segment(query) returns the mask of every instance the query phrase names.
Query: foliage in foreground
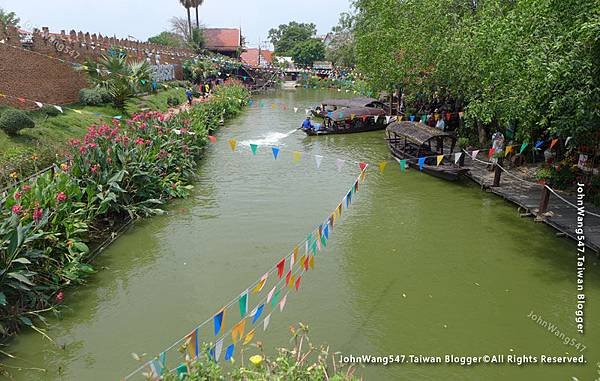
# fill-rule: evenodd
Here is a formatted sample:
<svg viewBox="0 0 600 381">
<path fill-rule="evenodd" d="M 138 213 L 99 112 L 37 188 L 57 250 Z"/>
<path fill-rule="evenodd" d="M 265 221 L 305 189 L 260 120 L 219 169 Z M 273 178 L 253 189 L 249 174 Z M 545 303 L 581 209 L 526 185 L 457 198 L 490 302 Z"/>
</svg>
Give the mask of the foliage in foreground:
<svg viewBox="0 0 600 381">
<path fill-rule="evenodd" d="M 328 346 L 315 346 L 311 341 L 308 335 L 308 326 L 299 323 L 298 327 L 290 326 L 292 336 L 290 343 L 292 348 L 278 348 L 276 356 L 269 356 L 264 353 L 264 348 L 261 342 L 257 342 L 245 350 L 239 357 L 240 364 L 238 365 L 233 361 L 229 371 L 212 360 L 207 349 L 201 352 L 199 359 L 193 362 L 186 360 L 178 367 L 176 372 L 168 374 L 161 379 L 165 381 L 172 381 L 187 380 L 191 381 L 214 380 L 258 381 L 269 380 L 312 381 L 328 380 L 333 381 L 351 381 L 360 379 L 354 376 L 357 367 L 344 365 L 336 361 L 336 354 L 331 352 Z M 148 380 L 158 380 L 149 373 L 145 375 Z M 260 353 L 252 355 L 246 354 L 246 352 L 255 351 L 255 348 Z M 244 356 L 249 356 L 247 364 Z M 186 348 L 181 348 L 182 354 Z"/>
<path fill-rule="evenodd" d="M 236 84 L 217 88 L 214 100 L 196 106 L 191 112 L 181 113 L 171 119 L 158 112 L 139 113 L 126 122 L 114 121 L 113 125 L 91 126 L 83 140 L 71 141 L 70 157 L 53 171 L 19 184 L 0 203 L 0 337 L 14 334 L 24 326 L 35 327 L 34 318 L 44 319 L 39 313 L 51 309 L 53 304 L 62 302 L 64 295 L 61 289 L 70 284 L 80 283 L 94 269 L 89 265 L 90 251 L 88 244 L 96 242 L 126 219 L 150 216 L 162 212 L 158 208 L 171 198 L 186 197 L 190 191 L 196 167 L 209 130 L 215 128 L 220 119 L 232 116 L 241 110 L 247 99 L 247 91 Z"/>
</svg>

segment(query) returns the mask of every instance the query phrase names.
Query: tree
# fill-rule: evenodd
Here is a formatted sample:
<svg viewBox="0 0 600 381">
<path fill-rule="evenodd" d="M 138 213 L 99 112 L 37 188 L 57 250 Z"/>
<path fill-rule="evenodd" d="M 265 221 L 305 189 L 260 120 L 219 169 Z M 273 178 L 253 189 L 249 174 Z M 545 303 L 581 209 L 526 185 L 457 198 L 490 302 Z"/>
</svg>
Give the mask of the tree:
<svg viewBox="0 0 600 381">
<path fill-rule="evenodd" d="M 203 4 L 204 0 L 192 0 L 192 5 L 195 9 L 196 19 L 196 28 L 200 29 L 200 25 L 199 18 L 198 8 Z"/>
<path fill-rule="evenodd" d="M 183 37 L 178 34 L 171 32 L 163 31 L 158 35 L 148 38 L 148 42 L 165 46 L 179 48 L 183 47 L 185 43 Z"/>
<path fill-rule="evenodd" d="M 4 24 L 5 26 L 9 26 L 8 25 L 17 27 L 20 21 L 21 20 L 17 17 L 15 12 L 8 12 L 1 8 L 0 9 L 0 22 Z"/>
<path fill-rule="evenodd" d="M 308 24 L 304 23 L 291 22 L 287 25 L 283 24 L 276 28 L 272 28 L 269 32 L 268 37 L 272 44 L 274 45 L 275 51 L 279 56 L 291 56 L 294 49 L 297 45 L 310 39 L 316 35 L 316 26 L 312 23 Z"/>
<path fill-rule="evenodd" d="M 188 28 L 188 32 L 191 36 L 192 30 L 192 24 L 191 17 L 190 8 L 192 8 L 194 3 L 194 0 L 179 0 L 180 4 L 185 8 L 186 8 L 187 14 Z"/>
<path fill-rule="evenodd" d="M 354 37 L 354 32 L 355 16 L 345 12 L 340 15 L 338 25 L 332 28 L 331 36 L 331 40 L 327 46 L 326 58 L 337 66 L 352 67 L 356 64 L 356 55 Z"/>
<path fill-rule="evenodd" d="M 185 18 L 177 17 L 172 17 L 169 21 L 171 25 L 171 32 L 181 36 L 187 42 L 190 38 L 190 32 L 189 32 L 187 20 Z"/>
<path fill-rule="evenodd" d="M 198 28 L 193 28 L 192 34 L 191 37 L 187 43 L 187 46 L 191 49 L 198 53 L 200 53 L 203 48 L 205 44 L 205 38 L 203 30 Z"/>
<path fill-rule="evenodd" d="M 313 62 L 325 59 L 325 46 L 321 40 L 314 38 L 312 38 L 304 41 L 299 42 L 292 48 L 291 55 L 295 63 L 297 64 L 309 66 L 313 64 Z"/>
</svg>

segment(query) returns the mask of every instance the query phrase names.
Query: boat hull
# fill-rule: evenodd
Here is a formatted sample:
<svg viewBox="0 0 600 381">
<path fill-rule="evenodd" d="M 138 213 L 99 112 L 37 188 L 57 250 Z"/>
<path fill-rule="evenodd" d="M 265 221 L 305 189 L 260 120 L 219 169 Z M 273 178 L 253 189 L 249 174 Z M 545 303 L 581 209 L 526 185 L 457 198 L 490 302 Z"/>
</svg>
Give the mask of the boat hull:
<svg viewBox="0 0 600 381">
<path fill-rule="evenodd" d="M 365 132 L 381 130 L 385 129 L 387 125 L 374 123 L 373 124 L 365 125 L 358 126 L 345 129 L 333 129 L 323 128 L 319 130 L 307 129 L 301 129 L 309 136 L 315 136 L 335 134 L 344 134 Z"/>
</svg>

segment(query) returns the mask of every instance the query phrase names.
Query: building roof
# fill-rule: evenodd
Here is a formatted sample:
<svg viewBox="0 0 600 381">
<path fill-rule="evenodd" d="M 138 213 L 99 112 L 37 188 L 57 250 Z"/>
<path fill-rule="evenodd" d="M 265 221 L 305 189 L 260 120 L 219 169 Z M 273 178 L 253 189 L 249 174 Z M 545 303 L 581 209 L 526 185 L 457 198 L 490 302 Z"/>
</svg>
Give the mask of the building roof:
<svg viewBox="0 0 600 381">
<path fill-rule="evenodd" d="M 388 131 L 406 138 L 420 145 L 422 145 L 430 139 L 439 137 L 446 138 L 455 139 L 453 136 L 438 129 L 434 128 L 422 123 L 404 121 L 402 122 L 397 122 L 390 124 L 387 128 Z"/>
<path fill-rule="evenodd" d="M 259 66 L 259 49 L 255 48 L 247 48 L 241 55 L 241 61 L 253 67 Z M 260 64 L 263 65 L 272 63 L 273 56 L 273 52 L 263 49 L 260 51 L 261 55 Z"/>
<path fill-rule="evenodd" d="M 224 51 L 234 51 L 241 48 L 241 33 L 239 28 L 204 28 L 205 48 L 209 50 Z"/>
<path fill-rule="evenodd" d="M 331 112 L 330 117 L 331 121 L 337 122 L 357 118 L 372 116 L 385 116 L 385 111 L 381 109 L 366 107 L 353 107 L 351 108 L 346 108 L 339 110 Z"/>
</svg>

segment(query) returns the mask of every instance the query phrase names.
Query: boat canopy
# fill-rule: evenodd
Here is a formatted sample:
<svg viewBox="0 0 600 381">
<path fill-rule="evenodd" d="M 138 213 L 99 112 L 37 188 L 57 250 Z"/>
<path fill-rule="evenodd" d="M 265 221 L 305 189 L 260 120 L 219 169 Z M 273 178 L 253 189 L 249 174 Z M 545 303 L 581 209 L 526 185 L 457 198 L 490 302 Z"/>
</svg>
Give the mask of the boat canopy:
<svg viewBox="0 0 600 381">
<path fill-rule="evenodd" d="M 406 121 L 401 122 L 397 122 L 390 124 L 387 128 L 388 132 L 393 133 L 421 146 L 430 140 L 436 138 L 450 138 L 453 142 L 457 139 L 454 136 L 422 123 L 418 123 Z"/>
<path fill-rule="evenodd" d="M 333 122 L 337 122 L 354 119 L 359 119 L 366 116 L 385 116 L 385 111 L 381 109 L 368 107 L 354 107 L 350 108 L 346 108 L 330 112 L 332 113 L 330 118 Z"/>
<path fill-rule="evenodd" d="M 370 107 L 377 106 L 381 107 L 385 105 L 378 100 L 373 98 L 363 97 L 356 97 L 358 98 L 344 99 L 330 99 L 320 102 L 320 104 L 325 105 L 340 107 Z"/>
</svg>

